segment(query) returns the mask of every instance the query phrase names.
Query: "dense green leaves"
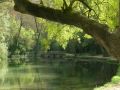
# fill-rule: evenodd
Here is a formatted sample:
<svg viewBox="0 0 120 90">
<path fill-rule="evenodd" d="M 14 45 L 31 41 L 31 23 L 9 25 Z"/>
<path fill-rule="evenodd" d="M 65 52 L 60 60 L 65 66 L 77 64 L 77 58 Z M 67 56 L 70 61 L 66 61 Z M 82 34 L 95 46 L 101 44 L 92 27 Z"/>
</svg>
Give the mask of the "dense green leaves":
<svg viewBox="0 0 120 90">
<path fill-rule="evenodd" d="M 119 15 L 118 8 L 119 10 L 118 1 L 120 0 L 113 0 L 115 1 L 111 0 L 87 0 L 83 1 L 93 10 L 89 11 L 89 7 L 88 9 L 83 3 L 78 0 L 78 1 L 76 0 L 72 7 L 72 11 L 75 12 L 80 12 L 78 13 L 84 15 L 88 17 L 89 15 L 89 18 L 95 19 L 102 23 L 108 24 L 112 30 L 113 29 L 118 25 L 118 13 Z M 44 0 L 45 5 L 47 3 L 45 2 L 49 3 L 49 4 L 45 6 L 55 8 L 59 9 L 62 9 L 63 5 L 63 0 L 51 0 L 53 1 L 49 0 Z M 71 0 L 66 0 L 67 5 L 69 5 Z"/>
<path fill-rule="evenodd" d="M 21 35 L 17 38 L 19 38 L 17 42 L 18 44 L 17 48 L 18 50 L 18 46 L 20 50 L 25 51 L 30 50 L 34 47 L 36 43 L 34 42 L 38 42 L 37 44 L 40 46 L 41 50 L 48 50 L 50 47 L 50 45 L 54 40 L 58 42 L 61 47 L 65 48 L 70 39 L 75 39 L 79 41 L 79 43 L 81 43 L 80 39 L 81 41 L 80 33 L 84 33 L 80 29 L 75 27 L 66 25 L 62 25 L 58 23 L 47 21 L 39 18 L 37 22 L 41 22 L 39 23 L 42 24 L 42 28 L 38 28 L 40 29 L 40 36 L 38 41 L 36 41 L 36 36 L 37 38 L 38 32 L 36 35 L 36 30 L 33 30 L 29 28 L 21 28 L 21 32 L 19 33 L 20 23 L 20 21 L 17 21 L 9 15 L 7 10 L 6 9 L 9 7 L 1 7 L 1 11 L 4 13 L 0 13 L 1 17 L 2 16 L 0 24 L 2 29 L 1 29 L 2 31 L 0 39 L 3 43 L 4 42 L 8 43 L 9 46 L 13 45 L 15 42 L 14 40 L 18 34 L 18 33 Z M 85 0 L 85 2 L 89 7 L 93 9 L 94 10 L 89 11 L 89 8 L 83 3 L 79 1 L 75 1 L 75 2 L 72 7 L 72 12 L 80 12 L 78 13 L 86 16 L 90 18 L 98 20 L 100 22 L 108 24 L 111 28 L 112 31 L 118 24 L 118 18 L 117 20 L 118 12 L 118 0 L 112 1 L 114 0 L 96 0 L 88 1 L 90 0 Z M 48 7 L 60 9 L 62 10 L 63 4 L 63 0 L 44 0 L 42 4 Z M 90 38 L 92 37 L 86 34 L 82 37 L 86 38 Z M 70 0 L 66 0 L 67 5 L 70 5 Z M 10 3 L 8 3 L 3 6 L 7 6 L 6 5 L 10 7 Z M 4 10 L 6 10 L 7 11 L 5 13 Z M 64 11 L 63 12 L 64 14 Z"/>
</svg>

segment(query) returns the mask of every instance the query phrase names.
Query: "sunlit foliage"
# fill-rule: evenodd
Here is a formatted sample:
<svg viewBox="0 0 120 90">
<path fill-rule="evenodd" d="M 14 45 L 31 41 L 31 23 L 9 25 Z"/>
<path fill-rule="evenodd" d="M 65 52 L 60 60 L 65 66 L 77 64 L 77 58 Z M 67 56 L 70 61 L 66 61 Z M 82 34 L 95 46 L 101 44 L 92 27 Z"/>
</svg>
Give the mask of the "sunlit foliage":
<svg viewBox="0 0 120 90">
<path fill-rule="evenodd" d="M 89 6 L 93 10 L 89 11 L 89 8 L 88 8 L 80 2 L 78 1 L 77 1 L 73 4 L 72 11 L 72 12 L 76 12 L 80 14 L 84 15 L 88 17 L 89 15 L 89 18 L 97 20 L 99 22 L 103 23 L 108 24 L 109 28 L 110 26 L 110 31 L 116 30 L 115 29 L 117 25 L 118 27 L 118 0 L 113 1 L 113 0 L 85 0 L 85 1 Z M 45 27 L 47 27 L 46 32 L 47 30 L 48 35 L 48 39 L 46 40 L 50 40 L 55 39 L 65 48 L 65 45 L 66 47 L 68 41 L 74 37 L 78 37 L 74 35 L 76 34 L 74 33 L 81 32 L 82 34 L 81 30 L 72 26 L 62 25 L 57 23 L 45 21 L 46 20 L 40 20 L 40 22 L 44 22 Z M 53 8 L 60 9 L 62 10 L 63 4 L 63 0 L 44 0 L 43 2 L 45 6 Z M 85 38 L 91 38 L 91 36 L 90 36 L 86 34 L 85 33 Z M 66 0 L 66 1 L 68 5 L 70 4 L 70 0 Z M 50 43 L 49 41 L 48 44 Z"/>
</svg>

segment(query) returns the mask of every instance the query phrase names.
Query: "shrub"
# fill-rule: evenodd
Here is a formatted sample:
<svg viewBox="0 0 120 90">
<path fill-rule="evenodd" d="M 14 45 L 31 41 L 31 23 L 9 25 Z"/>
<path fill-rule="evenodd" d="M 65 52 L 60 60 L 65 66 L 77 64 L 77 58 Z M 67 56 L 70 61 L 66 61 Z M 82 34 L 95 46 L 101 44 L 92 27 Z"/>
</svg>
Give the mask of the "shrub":
<svg viewBox="0 0 120 90">
<path fill-rule="evenodd" d="M 4 79 L 4 77 L 7 71 L 7 56 L 8 52 L 7 51 L 7 47 L 5 43 L 0 43 L 0 73 L 1 71 L 0 76 L 0 80 L 3 81 Z"/>
</svg>

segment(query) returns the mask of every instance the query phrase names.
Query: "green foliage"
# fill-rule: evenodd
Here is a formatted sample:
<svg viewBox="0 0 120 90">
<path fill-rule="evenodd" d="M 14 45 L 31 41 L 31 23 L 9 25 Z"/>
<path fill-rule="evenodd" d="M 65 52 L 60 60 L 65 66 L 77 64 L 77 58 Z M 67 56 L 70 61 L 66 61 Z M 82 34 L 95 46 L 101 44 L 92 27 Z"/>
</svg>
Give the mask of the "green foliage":
<svg viewBox="0 0 120 90">
<path fill-rule="evenodd" d="M 60 47 L 60 45 L 57 41 L 53 40 L 50 45 L 50 51 L 62 51 L 63 49 L 61 45 Z"/>
<path fill-rule="evenodd" d="M 37 20 L 45 27 L 40 31 L 42 31 L 39 39 L 37 42 L 41 49 L 47 51 L 50 47 L 50 45 L 54 40 L 58 42 L 60 46 L 61 46 L 65 49 L 69 40 L 74 39 L 78 40 L 80 44 L 82 39 L 81 40 L 80 34 L 83 33 L 81 29 L 72 26 L 62 25 L 58 23 L 51 22 L 41 19 Z M 89 14 L 89 18 L 98 20 L 100 22 L 108 24 L 112 29 L 111 30 L 116 26 L 118 21 L 117 20 L 116 16 L 118 15 L 118 0 L 113 1 L 111 0 L 96 0 L 88 1 L 90 0 L 85 0 L 85 1 L 93 10 Z M 0 24 L 3 30 L 5 29 L 5 36 L 4 38 L 2 37 L 8 44 L 8 46 L 12 46 L 14 49 L 15 45 L 14 47 L 16 36 L 17 36 L 19 32 L 18 31 L 20 26 L 20 22 L 15 20 L 15 19 L 10 16 L 9 17 L 8 11 L 6 12 L 3 11 L 9 7 L 3 7 L 1 6 L 3 14 L 2 12 L 0 15 L 2 16 L 1 21 L 2 23 Z M 35 40 L 36 40 L 35 36 L 37 35 L 35 31 L 34 33 L 34 30 L 27 29 L 22 27 L 20 34 L 16 51 L 18 53 L 22 53 L 30 50 L 35 46 L 36 42 Z M 78 1 L 76 1 L 73 6 L 73 12 L 78 12 L 78 13 L 83 15 L 88 16 L 88 8 L 82 3 Z M 43 2 L 45 6 L 60 9 L 63 5 L 63 0 L 43 0 Z M 87 47 L 89 43 L 90 42 L 86 41 L 82 44 L 82 46 Z M 92 37 L 86 34 L 81 38 L 90 38 Z M 70 4 L 70 0 L 66 0 L 66 1 L 68 5 Z M 10 6 L 8 3 L 4 6 Z M 77 33 L 80 32 L 79 34 Z M 8 38 L 5 38 L 6 37 Z"/>
<path fill-rule="evenodd" d="M 8 12 L 6 10 L 9 6 L 9 4 L 8 3 L 3 3 L 3 4 L 5 7 L 2 7 L 2 5 L 0 5 L 0 9 L 1 7 L 0 12 L 0 72 L 1 72 L 0 76 L 0 80 L 3 80 L 5 75 L 7 71 L 7 62 L 8 50 L 8 46 L 7 42 L 9 37 L 9 25 L 8 21 L 9 17 Z M 8 7 L 5 6 L 7 5 Z"/>
<path fill-rule="evenodd" d="M 112 78 L 111 83 L 115 84 L 119 84 L 120 82 L 120 67 L 119 65 L 116 75 Z"/>
<path fill-rule="evenodd" d="M 77 28 L 70 26 L 63 26 L 60 24 L 47 23 L 49 24 L 47 25 L 48 27 L 47 26 L 48 38 L 50 40 L 54 40 L 55 39 L 64 49 L 66 47 L 67 43 L 69 40 L 69 39 L 76 38 L 75 36 L 75 32 L 76 33 L 81 31 Z"/>
<path fill-rule="evenodd" d="M 85 0 L 85 1 L 93 10 L 90 12 L 88 12 L 88 8 L 80 2 L 78 1 L 75 2 L 73 6 L 73 12 L 78 12 L 83 15 L 88 16 L 89 13 L 89 18 L 94 19 L 102 23 L 108 24 L 109 25 L 111 29 L 109 30 L 113 31 L 114 28 L 118 25 L 118 21 L 117 17 L 118 13 L 118 0 L 112 1 L 114 0 L 96 0 L 88 1 L 90 0 Z M 49 46 L 52 41 L 55 40 L 64 48 L 66 48 L 66 46 L 69 40 L 73 38 L 75 38 L 79 40 L 79 41 L 81 40 L 78 34 L 75 33 L 82 32 L 81 30 L 77 28 L 72 26 L 62 25 L 54 22 L 50 22 L 42 19 L 39 19 L 39 23 L 40 22 L 44 23 L 45 27 L 48 27 L 46 28 L 45 29 L 45 33 L 46 31 L 48 35 L 47 38 L 44 38 L 43 41 L 41 39 L 42 46 L 46 46 L 47 49 L 49 49 Z M 53 1 L 49 0 L 44 0 L 44 4 L 48 7 L 56 8 L 60 10 L 63 5 L 63 0 L 51 0 Z M 83 38 L 89 38 L 89 39 L 92 37 L 90 36 L 86 34 L 85 34 Z M 66 0 L 66 1 L 68 5 L 70 4 L 70 0 Z M 87 41 L 86 43 L 83 44 L 87 45 Z"/>
<path fill-rule="evenodd" d="M 7 71 L 7 57 L 8 53 L 6 44 L 5 43 L 1 43 L 0 41 L 0 72 L 1 72 L 0 76 L 0 80 L 3 79 L 4 79 L 4 77 Z"/>
<path fill-rule="evenodd" d="M 92 37 L 90 35 L 86 34 L 85 33 L 84 38 L 91 39 Z"/>
<path fill-rule="evenodd" d="M 27 51 L 32 49 L 34 45 L 35 42 L 33 37 L 35 34 L 33 30 L 29 29 L 25 30 L 27 29 L 23 28 L 22 27 L 19 39 L 19 45 L 18 46 L 20 51 L 26 52 Z"/>
<path fill-rule="evenodd" d="M 40 41 L 41 50 L 44 51 L 46 51 L 50 48 L 49 44 L 49 40 L 45 38 L 42 38 Z"/>
<path fill-rule="evenodd" d="M 94 90 L 108 90 L 115 86 L 116 85 L 120 83 L 120 76 L 114 76 L 111 81 L 111 82 L 106 83 L 105 85 L 100 87 L 94 88 Z"/>
<path fill-rule="evenodd" d="M 0 74 L 0 77 L 4 76 L 6 71 L 6 67 L 7 63 L 6 64 L 8 52 L 7 49 L 8 47 L 12 49 L 15 48 L 15 52 L 19 54 L 21 53 L 22 54 L 27 51 L 32 50 L 36 43 L 35 39 L 35 31 L 31 29 L 27 29 L 22 27 L 20 33 L 19 32 L 20 23 L 21 22 L 17 21 L 8 14 L 10 12 L 6 11 L 9 8 L 5 6 L 7 5 L 8 6 L 10 5 L 8 3 L 3 6 L 0 6 L 1 10 L 0 15 L 0 52 L 0 72 L 2 72 L 2 74 Z M 53 46 L 55 47 L 53 48 L 57 48 L 61 46 L 64 48 L 67 46 L 69 41 L 72 40 L 70 44 L 71 46 L 69 49 L 73 51 L 70 51 L 76 53 L 76 47 L 79 47 L 78 44 L 82 43 L 81 46 L 86 48 L 86 50 L 89 46 L 89 45 L 93 46 L 93 42 L 89 40 L 92 39 L 90 38 L 92 37 L 86 34 L 81 37 L 80 35 L 83 34 L 82 30 L 72 26 L 62 25 L 57 23 L 51 22 L 41 19 L 38 20 L 42 23 L 43 23 L 45 28 L 42 30 L 41 35 L 38 41 L 37 41 L 42 50 L 43 50 L 47 51 L 50 47 L 53 41 L 56 41 Z M 86 0 L 87 4 L 93 9 L 90 13 L 88 12 L 88 8 L 85 7 L 82 3 L 78 2 L 75 3 L 73 7 L 73 12 L 78 12 L 83 15 L 88 16 L 88 14 L 89 14 L 89 18 L 94 19 L 102 23 L 105 23 L 109 25 L 111 29 L 111 32 L 118 24 L 118 17 L 117 19 L 118 13 L 118 0 Z M 45 6 L 54 8 L 61 9 L 63 2 L 62 0 L 44 0 L 43 2 Z M 33 81 L 32 74 L 27 74 L 20 78 L 20 80 L 24 83 L 28 83 Z M 112 78 L 112 83 L 116 84 L 120 82 L 119 72 L 118 70 L 118 74 Z M 20 63 L 19 59 L 14 62 L 16 63 Z M 16 39 L 17 38 L 18 39 L 17 44 L 18 45 L 15 45 Z M 69 0 L 66 0 L 68 5 L 70 3 Z M 20 34 L 20 35 L 18 38 L 17 35 Z M 88 40 L 84 39 L 86 38 L 90 39 Z M 10 47 L 11 45 L 12 47 L 12 48 Z"/>
<path fill-rule="evenodd" d="M 118 6 L 119 8 L 118 4 L 118 0 L 113 0 L 115 1 L 111 0 L 104 0 L 102 3 L 102 0 L 100 0 L 95 3 L 97 3 L 96 7 L 95 4 L 93 8 L 95 8 L 95 10 L 99 16 L 98 18 L 100 22 L 102 22 L 108 24 L 112 29 L 116 27 L 115 26 L 118 24 L 117 21 L 118 17 L 117 19 L 118 11 Z"/>
<path fill-rule="evenodd" d="M 107 83 L 101 87 L 98 87 L 93 90 L 105 90 L 113 86 L 113 87 L 118 84 L 120 84 L 120 66 L 119 64 L 118 70 L 115 76 L 112 77 L 111 81 Z"/>
<path fill-rule="evenodd" d="M 63 4 L 63 0 L 53 0 L 54 4 L 55 7 L 61 9 L 61 7 Z"/>
<path fill-rule="evenodd" d="M 51 44 L 51 41 L 52 43 L 55 39 L 60 45 L 61 46 L 64 48 L 65 48 L 67 44 L 70 39 L 75 38 L 79 39 L 79 38 L 76 34 L 76 33 L 81 32 L 83 31 L 78 28 L 72 26 L 64 25 L 59 24 L 61 23 L 50 22 L 43 19 L 39 19 L 38 21 L 43 23 L 44 27 L 45 27 L 43 31 L 44 33 L 45 31 L 45 33 L 41 35 L 41 44 L 44 44 L 41 46 L 46 45 L 46 48 L 49 49 L 49 45 Z M 46 32 L 47 36 L 44 36 Z M 45 41 L 45 44 L 44 43 Z"/>
<path fill-rule="evenodd" d="M 118 3 L 119 5 L 119 0 L 113 0 L 115 1 L 111 0 L 84 0 L 84 1 L 89 7 L 93 9 L 94 10 L 89 11 L 89 8 L 85 6 L 82 2 L 78 1 L 75 2 L 72 7 L 73 12 L 76 12 L 80 14 L 84 15 L 88 17 L 89 15 L 89 18 L 94 19 L 102 23 L 108 24 L 111 29 L 111 32 L 118 24 L 119 11 L 118 13 L 119 6 Z M 63 9 L 60 7 L 63 7 L 63 0 L 44 0 L 44 2 L 45 6 L 59 9 Z M 71 0 L 66 0 L 67 4 L 69 5 Z"/>
<path fill-rule="evenodd" d="M 111 82 L 115 84 L 119 84 L 120 82 L 120 76 L 115 76 L 113 77 Z"/>
<path fill-rule="evenodd" d="M 0 57 L 0 62 L 4 61 L 5 60 L 6 62 L 7 58 L 7 47 L 5 43 L 0 43 L 0 54 L 1 52 Z"/>
</svg>

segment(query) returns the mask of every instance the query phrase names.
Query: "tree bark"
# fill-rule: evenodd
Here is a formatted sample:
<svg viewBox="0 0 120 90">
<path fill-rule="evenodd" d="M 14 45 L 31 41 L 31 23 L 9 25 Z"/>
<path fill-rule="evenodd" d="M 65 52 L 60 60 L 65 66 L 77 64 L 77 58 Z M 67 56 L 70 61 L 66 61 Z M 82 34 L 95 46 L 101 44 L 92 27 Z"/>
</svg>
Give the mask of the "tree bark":
<svg viewBox="0 0 120 90">
<path fill-rule="evenodd" d="M 88 18 L 84 16 L 77 13 L 66 12 L 65 14 L 62 10 L 60 10 L 56 9 L 43 6 L 38 6 L 40 5 L 34 4 L 32 3 L 27 0 L 14 0 L 15 4 L 14 9 L 19 12 L 26 14 L 28 14 L 42 18 L 53 21 L 58 22 L 63 24 L 72 25 L 82 29 L 88 34 L 94 37 L 100 45 L 102 45 L 108 52 L 110 54 L 115 57 L 115 58 L 120 59 L 120 41 L 119 43 L 120 38 L 115 33 L 111 33 L 109 32 L 109 28 L 106 24 L 102 24 L 94 20 Z"/>
</svg>

